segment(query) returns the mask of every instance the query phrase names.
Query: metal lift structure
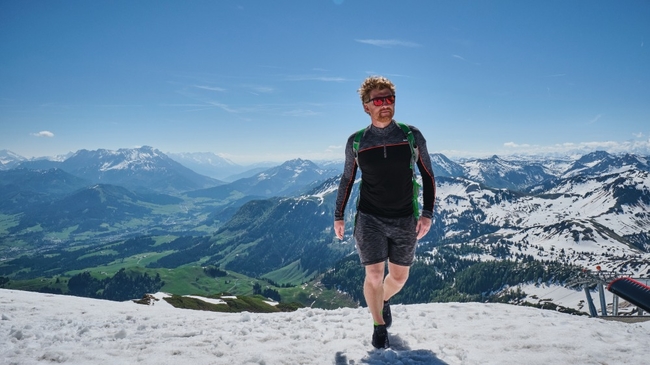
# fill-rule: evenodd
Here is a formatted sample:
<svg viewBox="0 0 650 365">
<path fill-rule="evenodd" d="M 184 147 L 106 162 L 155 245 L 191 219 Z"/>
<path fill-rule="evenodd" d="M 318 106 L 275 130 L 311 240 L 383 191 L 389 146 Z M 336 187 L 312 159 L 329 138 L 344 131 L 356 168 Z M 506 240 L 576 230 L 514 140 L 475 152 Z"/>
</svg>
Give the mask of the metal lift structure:
<svg viewBox="0 0 650 365">
<path fill-rule="evenodd" d="M 637 307 L 637 316 L 650 317 L 650 279 L 646 278 L 633 278 L 629 276 L 622 276 L 610 271 L 603 271 L 597 266 L 597 271 L 593 272 L 585 270 L 579 276 L 567 283 L 570 286 L 581 286 L 585 293 L 590 315 L 592 317 L 599 317 L 599 315 L 591 295 L 591 288 L 595 287 L 597 288 L 600 305 L 600 317 L 617 317 L 619 316 L 619 298 L 622 298 Z M 613 294 L 612 313 L 608 313 L 605 295 L 605 288 Z"/>
</svg>

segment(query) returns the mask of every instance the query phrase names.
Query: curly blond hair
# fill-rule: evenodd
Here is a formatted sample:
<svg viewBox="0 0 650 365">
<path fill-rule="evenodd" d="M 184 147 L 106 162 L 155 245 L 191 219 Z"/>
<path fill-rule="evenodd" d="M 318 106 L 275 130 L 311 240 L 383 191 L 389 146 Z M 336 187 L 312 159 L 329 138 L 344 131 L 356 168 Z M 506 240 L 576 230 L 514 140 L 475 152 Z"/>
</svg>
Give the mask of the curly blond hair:
<svg viewBox="0 0 650 365">
<path fill-rule="evenodd" d="M 369 95 L 372 90 L 379 89 L 390 89 L 393 94 L 395 94 L 395 85 L 388 79 L 382 76 L 370 76 L 364 80 L 361 86 L 358 90 L 362 103 L 366 103 L 369 99 Z"/>
</svg>

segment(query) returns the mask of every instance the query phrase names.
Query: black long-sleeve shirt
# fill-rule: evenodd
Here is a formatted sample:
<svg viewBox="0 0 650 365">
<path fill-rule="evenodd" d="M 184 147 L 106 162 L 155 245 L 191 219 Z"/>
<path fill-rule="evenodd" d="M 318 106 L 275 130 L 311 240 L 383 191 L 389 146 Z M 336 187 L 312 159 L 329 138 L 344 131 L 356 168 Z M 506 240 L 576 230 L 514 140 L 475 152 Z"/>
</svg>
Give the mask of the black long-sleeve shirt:
<svg viewBox="0 0 650 365">
<path fill-rule="evenodd" d="M 360 141 L 358 151 L 358 167 L 353 148 L 353 142 L 357 133 L 352 134 L 348 139 L 345 152 L 345 164 L 338 191 L 335 210 L 335 220 L 343 220 L 345 210 L 356 177 L 357 167 L 362 171 L 362 179 L 360 197 L 357 209 L 362 212 L 383 217 L 405 217 L 413 214 L 413 172 L 410 167 L 411 161 L 411 151 L 406 135 L 396 122 L 392 121 L 386 128 L 379 128 L 371 124 L 366 129 Z M 422 180 L 423 204 L 421 215 L 428 218 L 432 218 L 435 199 L 435 181 L 425 140 L 421 132 L 413 126 L 409 126 L 414 136 L 415 144 L 418 148 L 417 164 Z"/>
</svg>

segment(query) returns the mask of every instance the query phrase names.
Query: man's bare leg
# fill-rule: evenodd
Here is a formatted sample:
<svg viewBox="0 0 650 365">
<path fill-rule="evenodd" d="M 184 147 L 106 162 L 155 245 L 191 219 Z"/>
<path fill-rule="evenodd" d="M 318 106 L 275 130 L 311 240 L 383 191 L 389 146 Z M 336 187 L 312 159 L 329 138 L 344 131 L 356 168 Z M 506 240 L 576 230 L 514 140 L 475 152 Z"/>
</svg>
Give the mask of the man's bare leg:
<svg viewBox="0 0 650 365">
<path fill-rule="evenodd" d="M 384 270 L 385 262 L 365 266 L 365 270 L 366 274 L 364 282 L 364 295 L 370 312 L 375 323 L 380 325 L 384 323 L 381 313 L 383 307 L 384 289 Z"/>
<path fill-rule="evenodd" d="M 383 285 L 383 294 L 382 301 L 381 305 L 383 306 L 383 301 L 387 301 L 402 289 L 408 279 L 410 266 L 404 266 L 398 265 L 388 262 L 388 274 L 384 280 Z"/>
</svg>

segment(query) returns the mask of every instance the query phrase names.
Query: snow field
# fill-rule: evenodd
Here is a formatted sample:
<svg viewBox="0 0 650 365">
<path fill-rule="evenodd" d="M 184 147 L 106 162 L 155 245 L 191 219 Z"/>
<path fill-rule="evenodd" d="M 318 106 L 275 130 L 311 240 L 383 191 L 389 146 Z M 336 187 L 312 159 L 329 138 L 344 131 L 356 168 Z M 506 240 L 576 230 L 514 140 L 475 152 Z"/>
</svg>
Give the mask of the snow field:
<svg viewBox="0 0 650 365">
<path fill-rule="evenodd" d="M 188 363 L 193 365 L 210 364 L 450 364 L 642 364 L 646 360 L 647 340 L 650 335 L 650 322 L 629 324 L 503 304 L 461 303 L 393 305 L 394 323 L 390 330 L 391 350 L 374 350 L 370 343 L 372 323 L 366 308 L 346 308 L 327 310 L 305 308 L 291 313 L 258 314 L 254 313 L 220 313 L 177 309 L 159 302 L 153 306 L 0 289 L 0 364 L 169 364 Z"/>
</svg>

